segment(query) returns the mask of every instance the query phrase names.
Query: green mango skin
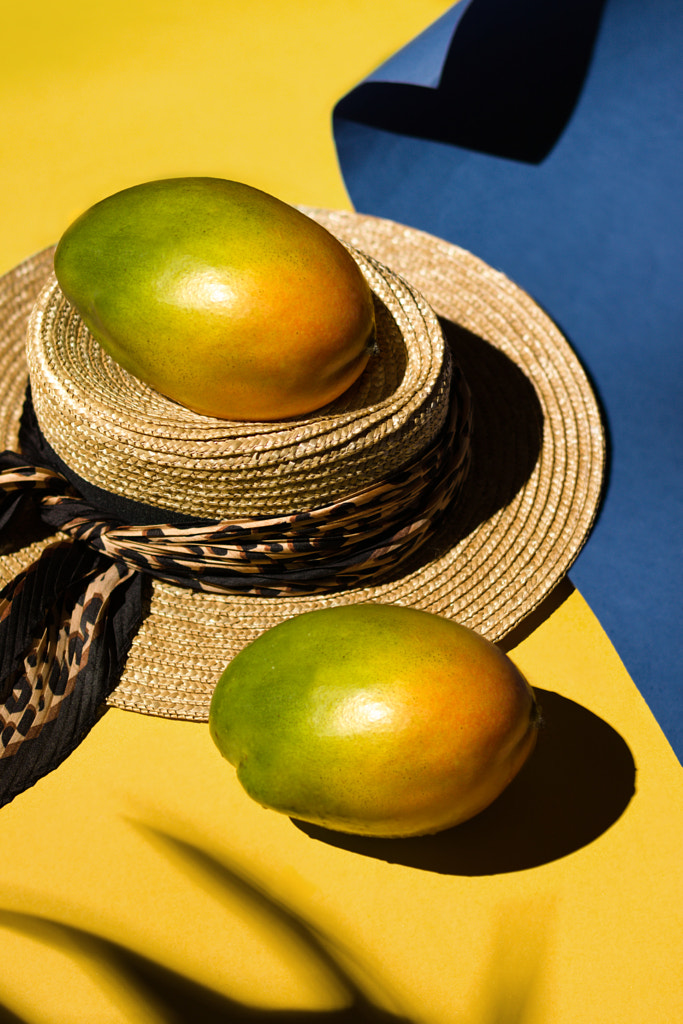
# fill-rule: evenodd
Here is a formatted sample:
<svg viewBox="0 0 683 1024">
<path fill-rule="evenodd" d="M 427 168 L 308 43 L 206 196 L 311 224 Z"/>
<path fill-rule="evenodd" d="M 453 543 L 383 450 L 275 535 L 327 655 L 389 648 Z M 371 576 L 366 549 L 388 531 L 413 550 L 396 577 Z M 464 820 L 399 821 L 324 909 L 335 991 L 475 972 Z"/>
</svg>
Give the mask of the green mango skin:
<svg viewBox="0 0 683 1024">
<path fill-rule="evenodd" d="M 279 420 L 307 414 L 340 396 L 363 372 L 374 346 L 374 309 L 371 291 L 354 259 L 336 238 L 306 215 L 274 197 L 242 183 L 216 178 L 170 178 L 134 186 L 104 199 L 82 214 L 65 232 L 56 249 L 54 265 L 59 285 L 94 337 L 116 362 L 153 388 L 182 405 L 205 415 L 234 420 Z"/>
<path fill-rule="evenodd" d="M 327 608 L 298 615 L 266 631 L 232 660 L 216 685 L 209 711 L 209 731 L 220 752 L 235 768 L 244 790 L 264 807 L 338 831 L 383 837 L 403 837 L 437 832 L 471 818 L 491 803 L 515 776 L 534 748 L 539 717 L 533 691 L 509 658 L 493 644 L 460 624 L 421 610 L 382 604 L 362 604 Z"/>
</svg>

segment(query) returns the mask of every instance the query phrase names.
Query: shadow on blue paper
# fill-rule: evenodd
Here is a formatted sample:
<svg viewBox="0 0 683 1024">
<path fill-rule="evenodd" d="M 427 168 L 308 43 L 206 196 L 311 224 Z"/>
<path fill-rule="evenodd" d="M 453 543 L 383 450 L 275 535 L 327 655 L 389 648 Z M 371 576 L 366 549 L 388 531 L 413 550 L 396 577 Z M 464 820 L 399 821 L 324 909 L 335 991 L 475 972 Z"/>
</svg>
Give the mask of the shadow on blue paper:
<svg viewBox="0 0 683 1024">
<path fill-rule="evenodd" d="M 599 520 L 571 575 L 596 614 L 679 757 L 683 757 L 683 631 L 680 626 L 683 504 L 683 176 L 683 7 L 678 0 L 588 0 L 545 2 L 538 0 L 461 0 L 429 29 L 340 101 L 333 120 L 342 174 L 356 210 L 414 226 L 471 250 L 527 290 L 560 326 L 586 367 L 605 411 L 610 439 L 610 476 Z"/>
</svg>

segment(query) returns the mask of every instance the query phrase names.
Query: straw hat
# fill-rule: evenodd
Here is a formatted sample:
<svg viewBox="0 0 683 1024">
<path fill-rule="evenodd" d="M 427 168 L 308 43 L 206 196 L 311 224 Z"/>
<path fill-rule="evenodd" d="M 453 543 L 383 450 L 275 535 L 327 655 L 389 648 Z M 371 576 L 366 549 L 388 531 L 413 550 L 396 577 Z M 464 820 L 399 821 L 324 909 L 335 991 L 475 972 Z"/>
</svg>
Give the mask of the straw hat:
<svg viewBox="0 0 683 1024">
<path fill-rule="evenodd" d="M 38 423 L 61 468 L 84 496 L 129 522 L 157 523 L 287 517 L 313 509 L 343 507 L 349 497 L 379 493 L 385 481 L 404 481 L 406 469 L 437 472 L 424 458 L 449 437 L 448 487 L 437 479 L 422 481 L 425 503 L 437 492 L 449 505 L 396 566 L 381 563 L 377 573 L 311 592 L 231 593 L 192 590 L 157 578 L 151 585 L 147 613 L 133 641 L 120 680 L 107 702 L 116 707 L 172 718 L 206 720 L 213 687 L 229 659 L 265 629 L 300 612 L 334 604 L 371 601 L 413 605 L 457 620 L 499 641 L 543 600 L 568 570 L 590 530 L 599 501 L 604 467 L 604 438 L 598 406 L 578 360 L 554 324 L 524 292 L 472 254 L 422 232 L 371 216 L 302 208 L 350 246 L 376 297 L 379 349 L 362 378 L 339 401 L 306 418 L 280 423 L 238 424 L 200 416 L 165 399 L 123 371 L 104 354 L 60 292 L 52 274 L 52 249 L 39 253 L 0 279 L 0 447 L 15 450 L 30 364 L 32 396 Z M 31 564 L 53 537 L 29 537 L 25 536 L 0 557 L 0 586 Z"/>
</svg>

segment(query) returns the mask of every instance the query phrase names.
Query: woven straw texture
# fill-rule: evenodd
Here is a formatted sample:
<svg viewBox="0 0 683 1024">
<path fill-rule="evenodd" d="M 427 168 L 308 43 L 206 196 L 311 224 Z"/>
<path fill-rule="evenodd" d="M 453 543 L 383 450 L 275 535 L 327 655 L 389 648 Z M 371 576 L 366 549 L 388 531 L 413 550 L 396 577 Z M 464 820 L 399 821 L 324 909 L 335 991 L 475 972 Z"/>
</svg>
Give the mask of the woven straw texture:
<svg viewBox="0 0 683 1024">
<path fill-rule="evenodd" d="M 568 570 L 589 533 L 600 499 L 604 468 L 604 436 L 598 406 L 582 368 L 563 336 L 526 293 L 470 253 L 422 232 L 376 218 L 306 208 L 308 213 L 345 241 L 406 279 L 431 305 L 472 391 L 474 410 L 472 469 L 457 506 L 422 555 L 401 577 L 377 587 L 365 586 L 327 597 L 269 599 L 201 594 L 160 583 L 154 585 L 150 611 L 132 646 L 122 680 L 109 702 L 117 707 L 169 717 L 206 721 L 212 689 L 228 660 L 265 629 L 297 613 L 333 604 L 373 601 L 411 605 L 459 620 L 493 640 L 501 639 L 543 600 Z M 36 298 L 50 277 L 52 249 L 28 260 L 0 280 L 0 441 L 13 448 L 27 375 L 25 348 L 26 325 Z M 0 582 L 8 580 L 36 557 L 45 540 L 0 556 Z M 418 295 L 409 289 L 423 322 L 430 315 Z M 351 402 L 346 412 L 358 416 L 358 403 Z"/>
</svg>

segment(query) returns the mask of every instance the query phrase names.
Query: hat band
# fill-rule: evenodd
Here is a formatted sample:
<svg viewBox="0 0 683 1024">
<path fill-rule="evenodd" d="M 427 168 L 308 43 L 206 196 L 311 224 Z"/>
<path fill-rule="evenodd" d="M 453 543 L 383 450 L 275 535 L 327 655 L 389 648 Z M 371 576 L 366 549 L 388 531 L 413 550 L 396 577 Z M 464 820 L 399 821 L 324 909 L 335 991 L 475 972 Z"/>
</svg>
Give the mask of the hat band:
<svg viewBox="0 0 683 1024">
<path fill-rule="evenodd" d="M 147 525 L 128 525 L 92 506 L 54 468 L 49 472 L 51 493 L 44 492 L 40 499 L 42 519 L 111 559 L 161 581 L 201 591 L 265 597 L 330 592 L 371 580 L 378 583 L 394 573 L 424 545 L 445 509 L 452 506 L 469 466 L 470 402 L 468 388 L 458 369 L 452 376 L 451 411 L 442 430 L 427 450 L 396 474 L 327 505 L 282 516 L 256 517 L 217 521 L 196 521 L 183 526 L 166 523 L 160 510 L 158 522 Z M 42 438 L 34 416 L 24 415 L 21 437 L 22 448 L 36 466 L 46 466 L 41 456 Z M 20 471 L 13 467 L 0 475 L 0 484 L 6 493 L 17 487 L 30 488 L 30 466 Z M 44 467 L 33 478 L 38 491 L 47 486 Z"/>
</svg>

